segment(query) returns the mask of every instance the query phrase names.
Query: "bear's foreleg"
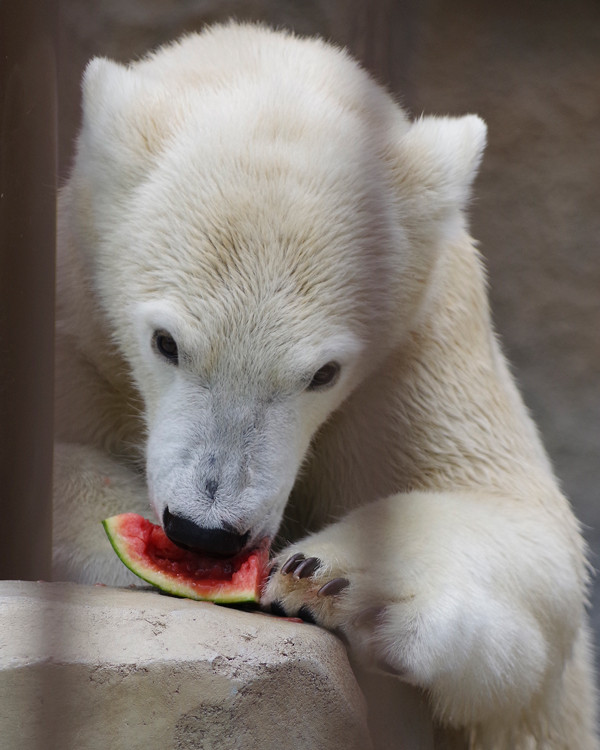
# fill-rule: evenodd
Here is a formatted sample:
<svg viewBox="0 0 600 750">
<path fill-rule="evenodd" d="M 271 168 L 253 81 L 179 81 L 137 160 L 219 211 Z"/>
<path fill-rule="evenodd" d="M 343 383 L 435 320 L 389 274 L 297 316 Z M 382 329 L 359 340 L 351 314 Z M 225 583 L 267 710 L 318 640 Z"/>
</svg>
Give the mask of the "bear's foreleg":
<svg viewBox="0 0 600 750">
<path fill-rule="evenodd" d="M 538 730 L 549 738 L 554 731 L 548 724 L 553 703 L 559 716 L 563 674 L 583 621 L 585 578 L 584 555 L 577 552 L 577 525 L 566 508 L 548 508 L 534 501 L 480 493 L 411 493 L 389 497 L 357 509 L 342 520 L 282 551 L 263 597 L 263 606 L 279 613 L 299 616 L 339 632 L 348 642 L 351 654 L 365 665 L 390 673 L 427 691 L 437 719 L 456 728 L 499 723 L 502 733 L 511 722 L 521 723 L 531 706 L 531 731 L 537 736 L 536 721 L 547 726 Z M 550 742 L 546 747 L 564 747 Z"/>
<path fill-rule="evenodd" d="M 73 581 L 83 583 L 102 583 L 110 585 L 126 585 L 140 581 L 122 563 L 115 554 L 101 524 L 103 519 L 124 512 L 134 512 L 148 516 L 149 508 L 145 479 L 96 448 L 78 444 L 60 443 L 55 445 L 54 474 L 53 547 L 53 580 Z"/>
</svg>

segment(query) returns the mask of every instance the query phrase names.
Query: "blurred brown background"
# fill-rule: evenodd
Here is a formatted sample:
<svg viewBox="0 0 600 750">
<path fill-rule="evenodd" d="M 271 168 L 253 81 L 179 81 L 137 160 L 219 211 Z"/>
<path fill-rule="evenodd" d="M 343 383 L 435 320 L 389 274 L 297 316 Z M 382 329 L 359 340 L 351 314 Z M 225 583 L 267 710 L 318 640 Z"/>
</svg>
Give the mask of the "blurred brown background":
<svg viewBox="0 0 600 750">
<path fill-rule="evenodd" d="M 488 265 L 494 319 L 526 401 L 535 416 L 563 486 L 576 508 L 592 550 L 592 564 L 599 567 L 600 537 L 600 272 L 600 6 L 597 0 L 505 0 L 487 3 L 471 0 L 200 0 L 62 0 L 59 49 L 60 141 L 59 153 L 62 176 L 67 172 L 79 116 L 79 80 L 86 61 L 95 54 L 126 61 L 179 34 L 231 16 L 294 28 L 300 33 L 319 34 L 347 46 L 383 81 L 390 86 L 413 115 L 479 113 L 489 125 L 489 143 L 471 210 L 473 235 L 478 239 Z M 600 589 L 595 586 L 593 615 L 598 644 L 600 640 Z"/>
</svg>

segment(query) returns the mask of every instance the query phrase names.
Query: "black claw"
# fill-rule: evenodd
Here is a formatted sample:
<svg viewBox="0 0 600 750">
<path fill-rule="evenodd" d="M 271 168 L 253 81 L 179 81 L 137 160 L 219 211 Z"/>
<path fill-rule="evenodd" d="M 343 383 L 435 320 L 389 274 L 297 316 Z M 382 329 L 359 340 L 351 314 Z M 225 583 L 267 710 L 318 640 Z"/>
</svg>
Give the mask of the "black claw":
<svg viewBox="0 0 600 750">
<path fill-rule="evenodd" d="M 321 563 L 320 559 L 315 557 L 309 557 L 296 566 L 294 571 L 293 576 L 296 579 L 306 578 L 312 575 Z"/>
<path fill-rule="evenodd" d="M 270 608 L 271 613 L 278 616 L 286 617 L 287 615 L 280 601 L 275 601 L 271 603 Z"/>
<path fill-rule="evenodd" d="M 290 557 L 282 567 L 281 572 L 282 575 L 286 575 L 290 573 L 295 567 L 298 562 L 304 560 L 305 556 L 301 553 L 296 553 Z"/>
<path fill-rule="evenodd" d="M 316 624 L 316 621 L 314 616 L 310 609 L 305 605 L 300 607 L 297 616 L 307 623 Z"/>
<path fill-rule="evenodd" d="M 317 592 L 317 596 L 331 596 L 337 594 L 346 588 L 350 585 L 350 581 L 345 578 L 336 578 L 331 580 L 322 586 Z"/>
</svg>

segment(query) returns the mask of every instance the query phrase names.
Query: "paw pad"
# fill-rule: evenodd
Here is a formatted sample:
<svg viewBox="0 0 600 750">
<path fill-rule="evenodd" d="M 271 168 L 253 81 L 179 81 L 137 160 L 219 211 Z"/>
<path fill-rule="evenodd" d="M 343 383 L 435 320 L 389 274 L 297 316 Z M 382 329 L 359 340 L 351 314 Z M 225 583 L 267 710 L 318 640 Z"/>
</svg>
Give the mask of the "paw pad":
<svg viewBox="0 0 600 750">
<path fill-rule="evenodd" d="M 271 614 L 282 617 L 286 617 L 287 614 L 280 601 L 273 601 L 270 605 L 270 610 Z"/>
</svg>

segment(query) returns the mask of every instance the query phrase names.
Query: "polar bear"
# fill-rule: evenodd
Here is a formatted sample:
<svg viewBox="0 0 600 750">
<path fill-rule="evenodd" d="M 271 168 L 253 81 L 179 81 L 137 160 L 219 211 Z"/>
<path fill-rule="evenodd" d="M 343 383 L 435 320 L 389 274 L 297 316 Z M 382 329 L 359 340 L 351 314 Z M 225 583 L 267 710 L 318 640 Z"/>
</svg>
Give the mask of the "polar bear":
<svg viewBox="0 0 600 750">
<path fill-rule="evenodd" d="M 591 650 L 585 608 L 587 573 L 584 543 L 505 362 L 490 321 L 482 263 L 467 230 L 465 210 L 487 135 L 479 117 L 424 117 L 411 122 L 392 98 L 344 52 L 320 41 L 233 22 L 192 34 L 126 67 L 103 58 L 91 61 L 84 76 L 83 120 L 72 174 L 60 197 L 57 432 L 55 480 L 55 578 L 125 584 L 129 576 L 110 548 L 98 521 L 124 511 L 154 514 L 174 542 L 227 556 L 269 537 L 280 549 L 261 603 L 276 613 L 297 614 L 343 634 L 355 659 L 423 689 L 440 730 L 451 732 L 458 748 L 596 748 Z"/>
</svg>

